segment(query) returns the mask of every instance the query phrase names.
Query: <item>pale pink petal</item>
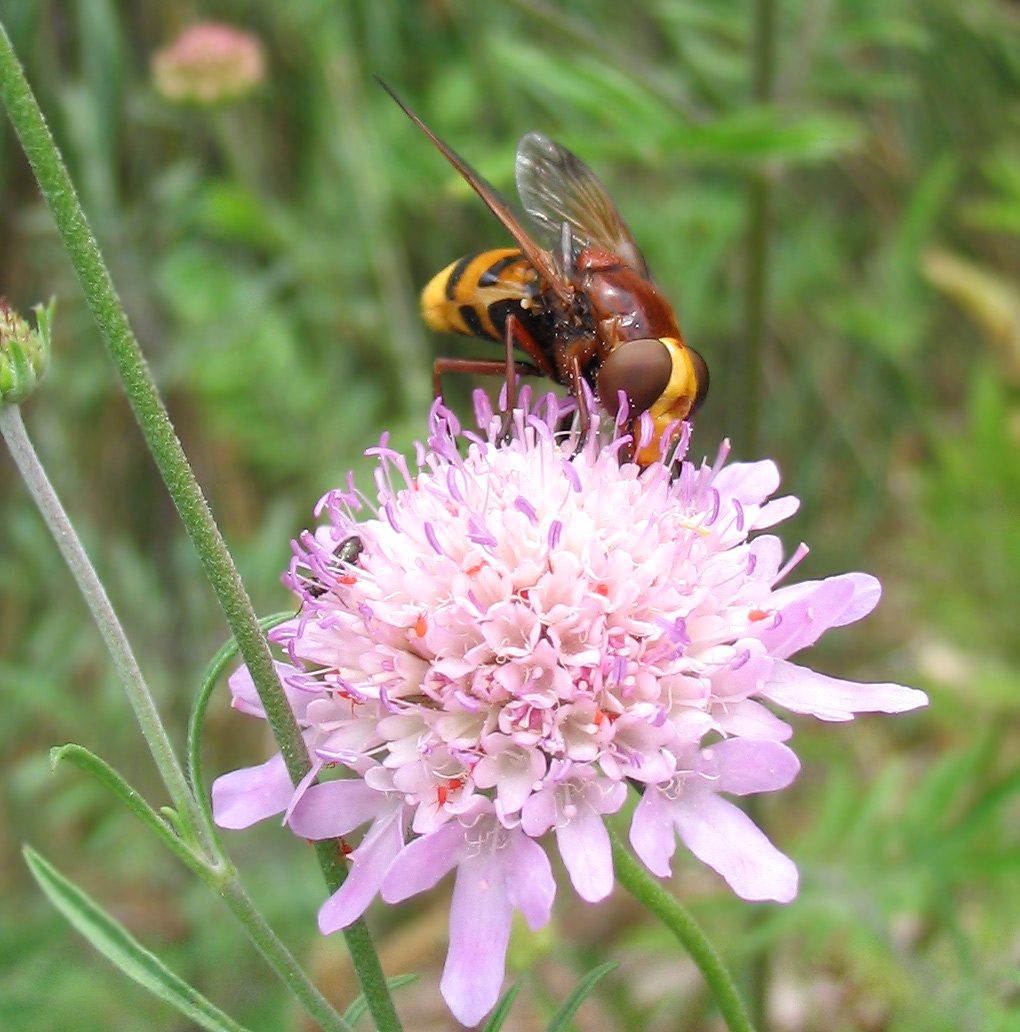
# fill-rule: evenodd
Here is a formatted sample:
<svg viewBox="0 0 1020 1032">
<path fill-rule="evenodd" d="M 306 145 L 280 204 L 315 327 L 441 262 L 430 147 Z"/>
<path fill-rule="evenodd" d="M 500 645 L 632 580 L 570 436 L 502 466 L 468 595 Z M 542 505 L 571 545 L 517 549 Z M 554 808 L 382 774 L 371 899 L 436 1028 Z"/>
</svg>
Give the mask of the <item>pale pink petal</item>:
<svg viewBox="0 0 1020 1032">
<path fill-rule="evenodd" d="M 215 780 L 211 791 L 214 820 L 219 827 L 235 830 L 248 827 L 257 822 L 284 811 L 295 791 L 281 754 L 277 754 L 262 765 L 241 769 L 222 775 Z"/>
<path fill-rule="evenodd" d="M 536 931 L 548 921 L 556 889 L 556 884 L 546 852 L 533 840 L 520 830 L 512 832 L 510 843 L 502 852 L 502 862 L 508 899 L 513 906 L 520 910 L 531 929 Z"/>
<path fill-rule="evenodd" d="M 385 795 L 370 788 L 360 779 L 349 778 L 311 785 L 290 813 L 289 823 L 294 833 L 306 839 L 317 840 L 345 835 L 379 815 L 381 811 L 392 808 Z"/>
<path fill-rule="evenodd" d="M 800 762 L 791 749 L 776 741 L 734 738 L 715 743 L 702 751 L 702 762 L 697 773 L 711 781 L 711 791 L 743 795 L 779 790 L 788 786 L 794 779 L 800 768 Z"/>
<path fill-rule="evenodd" d="M 573 886 L 579 895 L 588 902 L 599 902 L 611 893 L 614 883 L 613 862 L 609 837 L 602 818 L 586 805 L 581 805 L 576 815 L 556 830 L 557 845 Z"/>
<path fill-rule="evenodd" d="M 763 505 L 753 521 L 753 529 L 757 530 L 771 527 L 789 518 L 799 510 L 800 502 L 796 496 L 785 496 L 767 502 Z"/>
<path fill-rule="evenodd" d="M 868 712 L 900 713 L 926 706 L 929 698 L 923 691 L 893 683 L 861 683 L 833 678 L 786 661 L 777 661 L 770 679 L 760 693 L 773 702 L 796 713 L 809 714 L 827 721 L 847 721 L 853 719 L 854 714 Z"/>
<path fill-rule="evenodd" d="M 823 585 L 848 585 L 851 589 L 849 598 L 840 612 L 829 626 L 833 627 L 844 626 L 864 618 L 876 607 L 881 597 L 881 585 L 877 578 L 863 572 L 850 572 L 821 580 L 799 582 L 775 590 L 772 595 L 771 606 L 781 609 L 795 602 L 811 597 Z"/>
<path fill-rule="evenodd" d="M 382 882 L 381 893 L 386 903 L 395 903 L 432 888 L 461 861 L 467 848 L 465 841 L 465 828 L 455 820 L 406 845 L 391 865 Z"/>
<path fill-rule="evenodd" d="M 378 893 L 385 874 L 403 846 L 403 836 L 399 816 L 395 813 L 388 819 L 382 820 L 371 830 L 362 843 L 349 859 L 350 863 L 346 879 L 340 887 L 320 908 L 318 919 L 320 931 L 327 935 L 346 927 L 361 917 Z"/>
<path fill-rule="evenodd" d="M 793 862 L 778 850 L 747 816 L 734 805 L 705 790 L 691 786 L 676 803 L 674 811 L 678 831 L 681 839 L 692 853 L 722 876 L 738 896 L 749 901 L 771 900 L 783 903 L 789 902 L 796 897 L 798 886 L 798 872 Z"/>
<path fill-rule="evenodd" d="M 771 655 L 782 660 L 813 643 L 829 628 L 846 622 L 845 615 L 852 606 L 855 594 L 854 584 L 846 579 L 834 578 L 816 584 L 812 591 L 782 605 L 779 621 L 763 627 L 759 637 Z"/>
<path fill-rule="evenodd" d="M 246 666 L 241 666 L 230 675 L 228 682 L 232 697 L 232 706 L 240 712 L 265 719 L 265 712 L 251 676 Z M 288 684 L 288 678 L 292 677 L 294 672 L 292 666 L 277 661 L 274 666 L 285 694 L 299 722 L 303 720 L 308 703 L 316 697 L 316 693 L 297 689 Z"/>
<path fill-rule="evenodd" d="M 511 905 L 507 896 L 501 869 L 492 851 L 465 860 L 459 865 L 451 904 L 449 949 L 440 984 L 442 994 L 454 1016 L 464 1025 L 473 1026 L 479 1023 L 497 1001 L 505 973 L 505 960 L 511 925 Z"/>
<path fill-rule="evenodd" d="M 241 666 L 228 677 L 228 685 L 232 698 L 232 706 L 238 711 L 264 719 L 265 713 L 247 666 Z"/>
<path fill-rule="evenodd" d="M 536 838 L 542 836 L 553 826 L 557 817 L 556 799 L 555 788 L 547 787 L 532 794 L 525 803 L 521 812 L 521 825 L 526 834 Z"/>
<path fill-rule="evenodd" d="M 634 813 L 630 829 L 629 840 L 638 856 L 651 872 L 661 877 L 668 877 L 671 873 L 671 861 L 676 849 L 676 837 L 670 801 L 654 786 L 646 786 Z"/>
<path fill-rule="evenodd" d="M 777 741 L 786 741 L 792 736 L 792 729 L 789 724 L 781 720 L 759 703 L 752 700 L 745 700 L 726 706 L 724 710 L 714 714 L 717 725 L 722 732 L 728 735 L 756 739 L 763 739 Z"/>
<path fill-rule="evenodd" d="M 727 464 L 715 476 L 711 485 L 723 495 L 729 495 L 738 499 L 744 504 L 760 504 L 779 487 L 780 480 L 779 469 L 771 459 L 745 463 L 737 462 Z"/>
</svg>

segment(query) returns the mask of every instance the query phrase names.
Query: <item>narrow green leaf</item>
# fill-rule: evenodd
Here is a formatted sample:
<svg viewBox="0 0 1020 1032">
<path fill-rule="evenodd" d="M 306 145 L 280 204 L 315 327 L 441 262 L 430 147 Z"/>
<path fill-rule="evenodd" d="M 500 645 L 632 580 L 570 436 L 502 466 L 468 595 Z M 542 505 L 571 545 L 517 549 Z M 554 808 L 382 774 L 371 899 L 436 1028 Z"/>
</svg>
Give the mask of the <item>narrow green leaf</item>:
<svg viewBox="0 0 1020 1032">
<path fill-rule="evenodd" d="M 547 1027 L 546 1032 L 564 1032 L 573 1016 L 581 1004 L 592 991 L 597 983 L 607 974 L 619 966 L 617 962 L 606 962 L 591 970 L 581 981 L 555 1014 Z"/>
<path fill-rule="evenodd" d="M 193 869 L 200 867 L 201 862 L 175 830 L 179 831 L 177 820 L 161 817 L 123 777 L 102 759 L 87 749 L 73 742 L 62 746 L 53 748 L 50 753 L 51 765 L 54 770 L 62 762 L 66 761 L 94 777 L 146 825 L 184 862 Z"/>
<path fill-rule="evenodd" d="M 24 846 L 23 854 L 30 871 L 50 901 L 73 926 L 101 953 L 131 979 L 172 1006 L 188 1019 L 209 1032 L 247 1032 L 244 1028 L 167 968 L 158 958 L 139 943 L 128 931 L 81 890 L 61 874 L 30 846 Z"/>
<path fill-rule="evenodd" d="M 208 665 L 192 707 L 187 734 L 188 762 L 188 776 L 193 792 L 204 815 L 210 832 L 215 836 L 215 828 L 201 772 L 201 732 L 204 715 L 212 692 L 225 667 L 237 655 L 239 648 L 237 641 L 232 636 L 218 651 Z M 262 634 L 295 615 L 291 610 L 262 618 L 258 622 Z"/>
<path fill-rule="evenodd" d="M 343 1021 L 350 1025 L 354 1025 L 367 1011 L 368 1007 L 364 994 L 360 994 L 350 1005 L 342 1016 Z M 387 987 L 391 992 L 417 981 L 419 977 L 417 974 L 401 974 L 387 979 Z"/>
<path fill-rule="evenodd" d="M 482 1032 L 499 1032 L 509 1014 L 513 1004 L 520 990 L 520 983 L 515 983 L 504 995 L 491 1015 Z"/>
</svg>

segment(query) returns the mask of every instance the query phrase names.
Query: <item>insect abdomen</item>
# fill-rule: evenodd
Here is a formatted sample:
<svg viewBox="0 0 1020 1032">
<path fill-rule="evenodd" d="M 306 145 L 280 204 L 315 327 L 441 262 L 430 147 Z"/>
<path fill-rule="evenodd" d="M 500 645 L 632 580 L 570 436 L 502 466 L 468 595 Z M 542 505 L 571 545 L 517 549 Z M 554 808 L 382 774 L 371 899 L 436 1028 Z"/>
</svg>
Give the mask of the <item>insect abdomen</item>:
<svg viewBox="0 0 1020 1032">
<path fill-rule="evenodd" d="M 506 318 L 512 311 L 526 326 L 531 320 L 530 306 L 538 294 L 538 275 L 517 248 L 500 248 L 470 254 L 452 263 L 434 276 L 424 289 L 421 296 L 421 313 L 426 324 L 434 331 L 456 333 L 498 341 L 504 340 Z"/>
</svg>

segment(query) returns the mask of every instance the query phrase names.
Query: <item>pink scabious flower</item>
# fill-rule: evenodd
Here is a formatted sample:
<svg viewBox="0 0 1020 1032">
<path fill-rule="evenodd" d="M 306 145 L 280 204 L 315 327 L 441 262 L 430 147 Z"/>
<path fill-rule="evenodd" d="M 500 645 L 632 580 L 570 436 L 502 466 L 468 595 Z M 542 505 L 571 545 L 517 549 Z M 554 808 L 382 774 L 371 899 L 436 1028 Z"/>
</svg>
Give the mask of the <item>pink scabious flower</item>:
<svg viewBox="0 0 1020 1032">
<path fill-rule="evenodd" d="M 781 543 L 765 530 L 797 510 L 795 497 L 770 498 L 780 481 L 772 461 L 726 464 L 726 444 L 713 465 L 685 462 L 686 431 L 675 453 L 642 469 L 621 457 L 629 439 L 616 432 L 608 442 L 555 432 L 565 405 L 550 395 L 532 408 L 526 387 L 507 436 L 482 394 L 475 397 L 480 434 L 462 433 L 453 414 L 436 403 L 427 447 L 417 446 L 416 471 L 384 440 L 368 453 L 378 459 L 374 505 L 349 486 L 326 494 L 316 511 L 326 522 L 301 538 L 285 581 L 302 600 L 300 614 L 271 634 L 286 655 L 278 669 L 307 744 L 313 772 L 295 790 L 280 759 L 220 776 L 212 790 L 217 823 L 235 829 L 281 812 L 294 834 L 311 839 L 342 836 L 369 826 L 352 852 L 349 878 L 319 911 L 320 930 L 329 934 L 357 919 L 377 894 L 391 904 L 433 886 L 456 869 L 443 993 L 454 1015 L 467 1026 L 477 1024 L 498 1000 L 513 908 L 535 929 L 548 919 L 556 888 L 543 844 L 551 833 L 577 894 L 594 903 L 611 892 L 614 871 L 604 817 L 621 809 L 631 786 L 641 794 L 630 828 L 630 843 L 651 872 L 668 877 L 677 837 L 744 899 L 789 902 L 797 894 L 797 868 L 728 797 L 774 791 L 790 785 L 800 764 L 786 742 L 792 731 L 765 703 L 836 722 L 862 712 L 903 712 L 926 704 L 924 692 L 894 684 L 858 684 L 822 675 L 789 661 L 828 629 L 861 619 L 876 606 L 881 590 L 876 579 L 861 572 L 777 587 L 806 551 L 802 545 L 783 566 Z M 236 708 L 264 715 L 244 668 L 230 678 Z M 343 776 L 311 784 L 328 767 Z M 639 435 L 651 439 L 651 423 L 643 416 Z"/>
<path fill-rule="evenodd" d="M 209 105 L 236 100 L 252 91 L 265 78 L 265 60 L 261 42 L 252 34 L 230 25 L 213 22 L 200 22 L 184 30 L 172 43 L 155 53 L 152 59 L 153 82 L 158 92 L 172 102 Z"/>
</svg>

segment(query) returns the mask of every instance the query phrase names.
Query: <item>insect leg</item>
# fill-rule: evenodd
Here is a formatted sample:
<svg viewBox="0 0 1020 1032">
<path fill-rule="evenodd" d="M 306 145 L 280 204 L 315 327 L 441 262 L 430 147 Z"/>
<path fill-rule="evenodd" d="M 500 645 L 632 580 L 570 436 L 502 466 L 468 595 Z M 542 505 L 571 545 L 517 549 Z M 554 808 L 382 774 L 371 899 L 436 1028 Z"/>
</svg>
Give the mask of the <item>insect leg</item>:
<svg viewBox="0 0 1020 1032">
<path fill-rule="evenodd" d="M 592 415 L 589 408 L 584 386 L 585 382 L 582 375 L 580 355 L 575 352 L 570 355 L 568 368 L 569 388 L 575 399 L 578 407 L 580 431 L 583 439 L 587 437 L 592 424 Z"/>
<path fill-rule="evenodd" d="M 437 358 L 434 363 L 434 396 L 442 400 L 441 374 L 450 372 L 465 374 L 507 376 L 507 363 L 503 360 L 491 360 L 456 358 Z M 543 371 L 530 363 L 515 362 L 513 367 L 517 375 L 533 376 L 540 377 L 546 375 Z"/>
</svg>

